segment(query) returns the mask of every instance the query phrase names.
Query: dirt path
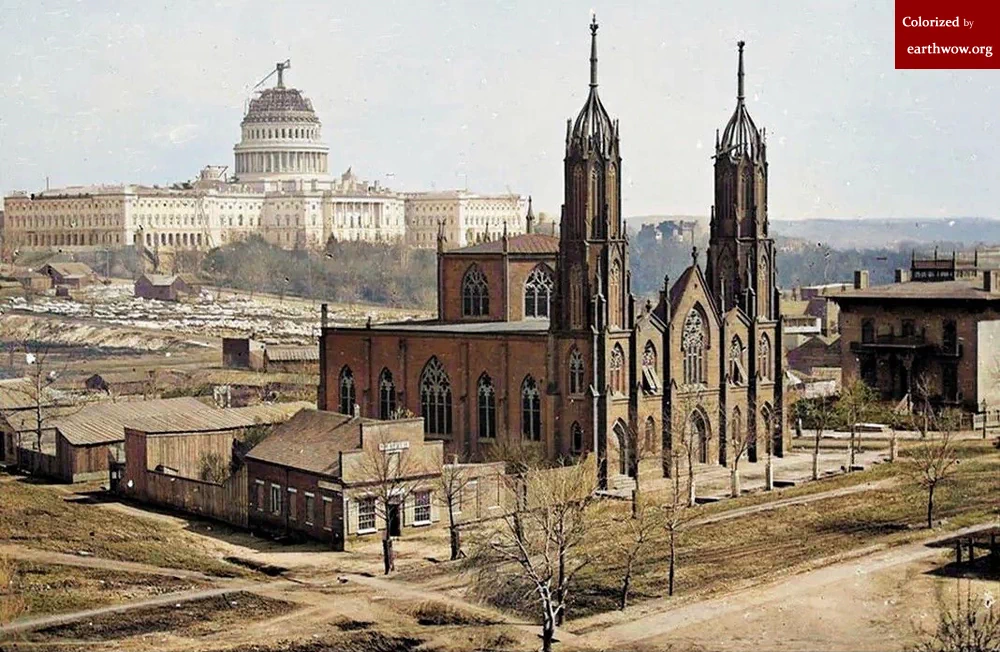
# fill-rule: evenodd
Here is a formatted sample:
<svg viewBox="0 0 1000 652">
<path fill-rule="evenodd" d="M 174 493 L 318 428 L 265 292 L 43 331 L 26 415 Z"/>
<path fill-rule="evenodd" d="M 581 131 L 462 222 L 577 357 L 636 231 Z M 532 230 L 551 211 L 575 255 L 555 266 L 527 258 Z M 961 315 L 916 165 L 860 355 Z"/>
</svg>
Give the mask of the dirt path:
<svg viewBox="0 0 1000 652">
<path fill-rule="evenodd" d="M 0 640 L 6 635 L 22 631 L 41 628 L 113 613 L 120 613 L 146 607 L 180 603 L 212 597 L 240 591 L 252 591 L 263 587 L 259 582 L 244 581 L 231 584 L 223 588 L 201 589 L 166 594 L 145 600 L 62 614 L 57 614 L 29 619 L 19 620 L 7 625 L 0 627 Z M 271 586 L 279 583 L 274 581 Z"/>
<path fill-rule="evenodd" d="M 570 628 L 579 631 L 591 630 L 577 637 L 577 643 L 599 647 L 631 644 L 661 639 L 675 630 L 718 619 L 724 616 L 750 611 L 768 603 L 797 601 L 803 599 L 832 584 L 861 575 L 868 575 L 892 567 L 942 555 L 944 551 L 940 548 L 931 548 L 928 544 L 962 534 L 995 527 L 991 524 L 974 526 L 928 538 L 923 541 L 872 554 L 862 558 L 834 564 L 815 570 L 795 575 L 771 584 L 751 588 L 720 597 L 693 602 L 671 609 L 677 600 L 663 599 L 641 605 L 640 610 L 648 614 L 624 623 L 595 628 L 600 616 L 570 623 Z"/>
<path fill-rule="evenodd" d="M 195 571 L 161 567 L 133 562 L 122 561 L 90 556 L 84 556 L 41 550 L 13 545 L 0 545 L 0 554 L 24 561 L 91 568 L 173 577 L 183 579 L 193 579 L 214 582 L 218 582 L 221 578 L 211 576 Z"/>
<path fill-rule="evenodd" d="M 797 497 L 792 497 L 761 504 L 728 510 L 719 514 L 708 516 L 690 521 L 685 527 L 709 524 L 756 513 L 769 511 L 789 506 L 801 505 L 836 497 L 890 487 L 896 483 L 895 478 L 887 478 L 879 481 L 860 484 Z"/>
</svg>

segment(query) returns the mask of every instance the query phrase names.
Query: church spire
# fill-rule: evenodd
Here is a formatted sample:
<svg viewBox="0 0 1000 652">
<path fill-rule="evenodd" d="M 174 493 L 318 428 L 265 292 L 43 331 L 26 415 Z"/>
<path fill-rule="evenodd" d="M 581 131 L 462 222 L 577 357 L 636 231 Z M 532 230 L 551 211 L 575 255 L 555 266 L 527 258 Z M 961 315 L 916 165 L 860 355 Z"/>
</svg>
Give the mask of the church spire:
<svg viewBox="0 0 1000 652">
<path fill-rule="evenodd" d="M 533 212 L 532 202 L 532 198 L 529 194 L 528 200 L 528 204 L 527 213 L 525 218 L 526 224 L 526 233 L 533 233 L 534 231 L 535 216 Z"/>
<path fill-rule="evenodd" d="M 737 99 L 740 104 L 745 100 L 744 88 L 744 51 L 745 41 L 741 40 L 738 43 L 738 90 Z"/>
<path fill-rule="evenodd" d="M 592 36 L 591 41 L 590 72 L 590 88 L 596 88 L 598 84 L 597 79 L 597 44 L 596 35 L 599 27 L 596 18 L 596 13 L 593 13 L 590 28 L 591 34 Z"/>
</svg>

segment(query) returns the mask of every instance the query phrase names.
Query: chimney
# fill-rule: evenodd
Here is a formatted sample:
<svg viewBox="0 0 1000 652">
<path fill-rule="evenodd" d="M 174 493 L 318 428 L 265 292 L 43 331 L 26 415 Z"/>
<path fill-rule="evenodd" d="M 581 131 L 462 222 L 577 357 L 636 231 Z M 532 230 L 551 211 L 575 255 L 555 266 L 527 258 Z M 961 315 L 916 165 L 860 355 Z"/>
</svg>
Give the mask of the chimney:
<svg viewBox="0 0 1000 652">
<path fill-rule="evenodd" d="M 321 306 L 321 328 L 326 329 L 328 325 L 328 304 L 324 302 Z"/>
<path fill-rule="evenodd" d="M 858 290 L 863 289 L 867 289 L 869 286 L 869 274 L 868 270 L 856 270 L 854 273 L 854 289 Z"/>
<path fill-rule="evenodd" d="M 904 283 L 910 281 L 910 270 L 902 268 L 895 269 L 894 279 L 895 283 Z"/>
<path fill-rule="evenodd" d="M 983 290 L 990 293 L 1000 293 L 1000 270 L 994 269 L 986 269 L 983 274 L 984 284 Z"/>
</svg>

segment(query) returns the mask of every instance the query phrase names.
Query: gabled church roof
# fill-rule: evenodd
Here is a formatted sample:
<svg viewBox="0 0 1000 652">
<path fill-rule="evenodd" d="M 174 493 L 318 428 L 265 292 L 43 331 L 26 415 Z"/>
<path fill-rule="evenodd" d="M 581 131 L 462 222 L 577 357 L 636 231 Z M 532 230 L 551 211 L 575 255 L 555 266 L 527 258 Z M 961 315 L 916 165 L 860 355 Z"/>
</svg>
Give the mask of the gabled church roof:
<svg viewBox="0 0 1000 652">
<path fill-rule="evenodd" d="M 693 281 L 700 283 L 707 299 L 705 308 L 719 324 L 720 318 L 716 303 L 700 267 L 697 263 L 692 263 L 680 276 L 670 289 L 667 299 L 670 304 L 671 315 L 676 315 L 682 299 L 689 290 Z M 664 315 L 657 315 L 662 319 Z"/>
<path fill-rule="evenodd" d="M 514 236 L 507 239 L 507 254 L 558 254 L 559 248 L 559 238 L 542 234 L 531 233 Z M 495 240 L 448 251 L 446 255 L 458 254 L 462 255 L 471 254 L 500 254 L 504 252 L 504 246 L 502 237 Z"/>
</svg>

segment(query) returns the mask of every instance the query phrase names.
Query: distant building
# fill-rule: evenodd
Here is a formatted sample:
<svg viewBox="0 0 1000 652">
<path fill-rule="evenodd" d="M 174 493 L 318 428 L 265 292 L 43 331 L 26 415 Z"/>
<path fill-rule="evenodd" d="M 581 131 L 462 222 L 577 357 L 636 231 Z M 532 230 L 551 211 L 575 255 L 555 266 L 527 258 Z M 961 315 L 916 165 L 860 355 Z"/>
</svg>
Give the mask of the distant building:
<svg viewBox="0 0 1000 652">
<path fill-rule="evenodd" d="M 262 369 L 264 365 L 263 357 L 264 347 L 263 343 L 244 337 L 224 337 L 222 344 L 222 359 L 223 367 L 233 369 Z"/>
<path fill-rule="evenodd" d="M 263 371 L 271 373 L 319 374 L 319 345 L 304 346 L 270 345 L 265 347 Z"/>
<path fill-rule="evenodd" d="M 47 264 L 38 270 L 41 274 L 49 277 L 53 286 L 61 286 L 71 288 L 80 288 L 85 287 L 97 281 L 97 275 L 90 267 L 83 263 L 73 262 L 56 262 Z"/>
<path fill-rule="evenodd" d="M 416 247 L 431 248 L 437 246 L 439 235 L 443 236 L 446 248 L 463 247 L 498 239 L 506 231 L 509 237 L 527 232 L 526 212 L 527 208 L 524 197 L 512 193 L 486 195 L 457 190 L 450 191 L 407 193 L 405 199 L 406 238 L 408 243 Z"/>
<path fill-rule="evenodd" d="M 86 379 L 84 383 L 87 390 L 103 392 L 116 397 L 127 396 L 148 396 L 155 392 L 155 380 L 152 372 L 130 371 L 94 374 Z"/>
<path fill-rule="evenodd" d="M 185 297 L 194 296 L 200 292 L 200 286 L 195 276 L 187 274 L 171 275 L 143 274 L 136 281 L 134 287 L 134 295 L 141 298 L 165 301 L 178 301 Z"/>
<path fill-rule="evenodd" d="M 867 271 L 855 272 L 854 289 L 830 296 L 839 305 L 843 379 L 846 384 L 858 378 L 880 392 L 884 398 L 894 400 L 927 398 L 937 406 L 980 410 L 985 402 L 994 409 L 1000 401 L 1000 384 L 997 379 L 1000 368 L 1000 287 L 1000 271 L 988 270 L 978 277 L 930 282 L 905 281 L 869 288 Z"/>
<path fill-rule="evenodd" d="M 381 186 L 380 181 L 363 181 L 349 168 L 337 178 L 329 173 L 329 147 L 322 141 L 322 125 L 310 101 L 300 90 L 285 86 L 284 75 L 290 64 L 285 62 L 276 65 L 276 85 L 260 91 L 250 100 L 240 126 L 240 140 L 234 147 L 234 167 L 205 166 L 195 180 L 163 186 L 134 184 L 71 186 L 32 193 L 17 191 L 5 197 L 6 213 L 0 230 L 5 246 L 22 250 L 88 251 L 135 246 L 157 268 L 161 249 L 166 254 L 182 249 L 204 250 L 258 235 L 275 245 L 288 249 L 323 247 L 331 238 L 341 241 L 404 242 L 427 247 L 435 246 L 438 221 L 445 221 L 448 241 L 456 247 L 481 241 L 488 232 L 498 236 L 505 221 L 511 235 L 524 232 L 524 200 L 519 194 L 483 195 L 463 191 L 404 195 Z"/>
<path fill-rule="evenodd" d="M 21 269 L 13 272 L 7 277 L 20 283 L 26 292 L 44 292 L 52 287 L 52 280 L 50 277 L 28 269 Z"/>
</svg>

